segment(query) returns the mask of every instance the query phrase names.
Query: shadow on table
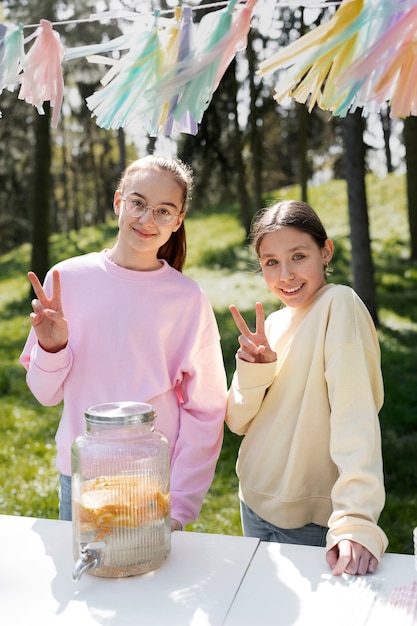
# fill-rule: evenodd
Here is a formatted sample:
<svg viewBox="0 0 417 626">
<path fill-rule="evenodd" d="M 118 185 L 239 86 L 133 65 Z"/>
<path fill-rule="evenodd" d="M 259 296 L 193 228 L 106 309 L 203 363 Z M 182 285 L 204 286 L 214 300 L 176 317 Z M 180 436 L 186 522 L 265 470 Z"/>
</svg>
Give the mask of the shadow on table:
<svg viewBox="0 0 417 626">
<path fill-rule="evenodd" d="M 222 588 L 227 587 L 227 576 L 233 569 L 233 563 L 226 556 L 219 562 L 218 558 L 211 563 L 207 546 L 202 557 L 204 564 L 199 574 L 193 564 L 201 557 L 194 548 L 194 556 L 177 549 L 158 570 L 139 576 L 120 579 L 101 578 L 85 573 L 77 583 L 72 578 L 74 563 L 72 551 L 72 522 L 60 522 L 60 528 L 52 524 L 49 532 L 43 519 L 42 524 L 35 522 L 32 528 L 41 538 L 46 553 L 54 562 L 55 575 L 51 584 L 53 596 L 57 603 L 56 614 L 65 618 L 65 623 L 83 626 L 98 624 L 105 626 L 136 626 L 141 623 L 147 626 L 217 626 L 222 623 L 226 610 L 224 596 L 230 597 L 230 590 L 222 595 Z M 177 548 L 182 546 L 181 541 L 177 541 Z"/>
</svg>

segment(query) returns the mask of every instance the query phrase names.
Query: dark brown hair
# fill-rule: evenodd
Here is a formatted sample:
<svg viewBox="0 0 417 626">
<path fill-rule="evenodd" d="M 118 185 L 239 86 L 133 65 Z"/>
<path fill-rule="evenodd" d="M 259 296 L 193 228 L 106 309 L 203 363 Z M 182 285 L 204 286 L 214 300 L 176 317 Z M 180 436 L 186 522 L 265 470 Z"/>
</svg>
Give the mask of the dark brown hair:
<svg viewBox="0 0 417 626">
<path fill-rule="evenodd" d="M 290 200 L 285 200 L 263 209 L 256 215 L 252 224 L 251 233 L 251 240 L 256 252 L 259 257 L 259 249 L 262 241 L 265 235 L 283 227 L 292 227 L 311 235 L 319 247 L 323 248 L 328 237 L 325 229 L 319 217 L 309 204 L 302 201 Z"/>
<path fill-rule="evenodd" d="M 193 185 L 193 174 L 191 168 L 176 157 L 169 157 L 157 155 L 148 155 L 132 162 L 124 171 L 120 179 L 118 188 L 122 192 L 125 185 L 130 176 L 140 170 L 149 169 L 160 170 L 170 173 L 179 185 L 181 187 L 183 204 L 180 213 L 187 213 Z M 172 267 L 182 272 L 186 257 L 186 237 L 184 220 L 179 229 L 171 234 L 169 239 L 158 251 L 158 258 L 166 260 Z"/>
</svg>

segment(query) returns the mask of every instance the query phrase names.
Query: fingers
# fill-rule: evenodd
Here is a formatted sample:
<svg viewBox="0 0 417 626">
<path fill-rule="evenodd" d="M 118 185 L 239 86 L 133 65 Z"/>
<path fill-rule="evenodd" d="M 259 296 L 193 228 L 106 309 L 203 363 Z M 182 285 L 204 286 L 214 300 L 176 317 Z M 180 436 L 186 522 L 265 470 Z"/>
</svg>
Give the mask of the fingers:
<svg viewBox="0 0 417 626">
<path fill-rule="evenodd" d="M 52 273 L 52 298 L 55 302 L 59 303 L 59 307 L 61 304 L 61 294 L 60 275 L 58 270 L 54 270 Z"/>
<path fill-rule="evenodd" d="M 60 275 L 58 270 L 54 270 L 52 273 L 52 294 L 51 298 L 48 298 L 43 287 L 36 274 L 30 271 L 27 275 L 39 302 L 44 310 L 50 308 L 62 314 L 61 295 Z M 36 310 L 34 305 L 35 301 L 33 301 L 32 305 L 35 311 Z"/>
<path fill-rule="evenodd" d="M 344 573 L 351 575 L 364 575 L 368 573 L 375 573 L 378 566 L 378 561 L 365 547 L 358 543 L 350 540 L 343 540 L 326 553 L 326 559 L 332 570 L 333 576 L 338 576 Z"/>
<path fill-rule="evenodd" d="M 265 334 L 265 318 L 263 306 L 261 302 L 256 302 L 255 308 L 256 314 L 256 333 L 259 334 Z"/>
<path fill-rule="evenodd" d="M 368 570 L 369 573 L 374 574 L 376 571 L 378 567 L 378 560 L 372 555 L 369 561 Z"/>
<path fill-rule="evenodd" d="M 255 306 L 256 320 L 256 328 L 255 333 L 251 331 L 235 305 L 230 305 L 229 309 L 232 315 L 236 325 L 241 334 L 238 338 L 240 347 L 237 353 L 238 358 L 245 361 L 251 362 L 268 363 L 276 360 L 277 356 L 270 346 L 265 331 L 265 315 L 263 307 L 260 302 L 256 302 Z"/>
<path fill-rule="evenodd" d="M 242 316 L 236 306 L 232 304 L 228 307 L 231 313 L 238 329 L 244 336 L 248 337 L 252 337 L 253 334 L 250 330 Z M 261 302 L 256 302 L 255 306 L 256 318 L 256 334 L 264 334 L 265 330 L 265 318 L 263 306 Z"/>
<path fill-rule="evenodd" d="M 237 328 L 245 337 L 250 337 L 252 334 L 246 323 L 243 318 L 238 309 L 235 305 L 230 305 L 229 308 Z"/>
<path fill-rule="evenodd" d="M 181 531 L 182 529 L 182 524 L 177 520 L 173 518 L 171 518 L 171 532 L 176 531 L 176 530 Z"/>
<path fill-rule="evenodd" d="M 38 299 L 41 300 L 46 297 L 42 285 L 34 272 L 30 271 L 27 275 L 29 280 Z"/>
</svg>

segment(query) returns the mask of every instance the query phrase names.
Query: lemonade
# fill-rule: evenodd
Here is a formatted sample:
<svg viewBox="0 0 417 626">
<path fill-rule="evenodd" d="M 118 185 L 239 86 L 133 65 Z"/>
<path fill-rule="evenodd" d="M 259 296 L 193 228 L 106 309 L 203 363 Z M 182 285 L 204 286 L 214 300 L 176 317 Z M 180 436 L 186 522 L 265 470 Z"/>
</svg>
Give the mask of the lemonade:
<svg viewBox="0 0 417 626">
<path fill-rule="evenodd" d="M 97 567 L 90 572 L 96 576 L 117 577 L 136 575 L 155 569 L 165 560 L 170 550 L 170 508 L 169 495 L 162 493 L 157 484 L 136 475 L 117 475 L 113 476 L 102 476 L 86 481 L 81 485 L 79 494 L 73 493 L 74 554 L 77 559 L 80 544 L 102 544 L 102 549 L 98 550 L 100 561 Z"/>
</svg>

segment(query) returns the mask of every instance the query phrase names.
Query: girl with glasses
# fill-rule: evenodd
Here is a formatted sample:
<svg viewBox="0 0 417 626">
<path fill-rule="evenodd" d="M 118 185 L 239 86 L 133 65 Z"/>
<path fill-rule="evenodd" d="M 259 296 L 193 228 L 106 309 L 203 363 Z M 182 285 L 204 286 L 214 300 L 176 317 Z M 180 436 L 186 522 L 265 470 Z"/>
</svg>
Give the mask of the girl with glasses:
<svg viewBox="0 0 417 626">
<path fill-rule="evenodd" d="M 211 483 L 222 442 L 226 400 L 226 380 L 217 325 L 210 303 L 197 284 L 182 273 L 186 252 L 185 218 L 192 188 L 192 173 L 189 167 L 176 158 L 149 155 L 131 163 L 122 174 L 113 204 L 119 227 L 117 238 L 112 248 L 62 261 L 48 272 L 43 287 L 34 273 L 29 272 L 28 276 L 36 295 L 30 317 L 32 327 L 21 356 L 21 362 L 27 370 L 27 383 L 39 402 L 47 406 L 64 402 L 57 434 L 57 466 L 60 473 L 60 519 L 71 519 L 71 445 L 77 436 L 85 432 L 84 411 L 92 405 L 123 400 L 145 402 L 153 406 L 157 414 L 156 427 L 169 439 L 171 455 L 171 529 L 180 529 L 198 516 L 205 495 Z"/>
<path fill-rule="evenodd" d="M 294 201 L 283 201 L 262 211 L 253 225 L 252 239 L 267 286 L 284 306 L 265 319 L 262 304 L 256 303 L 256 330 L 251 332 L 234 304 L 229 308 L 240 333 L 235 372 L 228 398 L 227 423 L 232 431 L 244 436 L 239 452 L 237 471 L 240 481 L 241 514 L 244 534 L 264 540 L 326 547 L 327 561 L 334 575 L 374 573 L 388 542 L 384 532 L 377 524 L 385 502 L 380 429 L 378 414 L 383 402 L 383 385 L 380 362 L 380 348 L 372 319 L 364 304 L 350 287 L 326 283 L 326 274 L 334 249 L 318 216 L 307 203 Z"/>
</svg>

